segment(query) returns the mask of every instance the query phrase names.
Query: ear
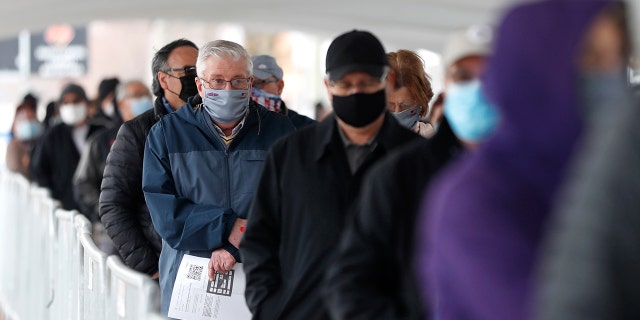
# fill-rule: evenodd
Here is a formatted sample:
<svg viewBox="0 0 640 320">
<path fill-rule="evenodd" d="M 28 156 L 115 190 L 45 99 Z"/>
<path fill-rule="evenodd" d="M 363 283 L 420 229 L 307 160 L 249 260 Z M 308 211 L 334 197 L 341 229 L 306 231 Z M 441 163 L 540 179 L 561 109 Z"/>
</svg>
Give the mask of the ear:
<svg viewBox="0 0 640 320">
<path fill-rule="evenodd" d="M 330 90 L 329 82 L 327 78 L 325 76 L 324 80 L 324 84 L 327 92 L 328 99 L 332 104 L 333 98 L 333 96 Z"/>
<path fill-rule="evenodd" d="M 159 83 L 163 90 L 167 91 L 168 89 L 168 80 L 169 76 L 165 73 L 160 71 L 157 74 L 157 76 Z"/>
<path fill-rule="evenodd" d="M 282 94 L 282 93 L 284 86 L 284 82 L 281 78 L 280 80 L 278 80 L 276 84 L 277 86 L 278 97 L 279 96 L 283 95 Z"/>
<path fill-rule="evenodd" d="M 388 87 L 395 88 L 396 82 L 396 74 L 393 69 L 389 69 L 387 77 L 387 85 Z"/>
<path fill-rule="evenodd" d="M 199 77 L 195 77 L 195 81 L 198 91 L 199 94 L 203 100 L 204 102 L 204 90 L 203 83 L 200 79 Z"/>
</svg>

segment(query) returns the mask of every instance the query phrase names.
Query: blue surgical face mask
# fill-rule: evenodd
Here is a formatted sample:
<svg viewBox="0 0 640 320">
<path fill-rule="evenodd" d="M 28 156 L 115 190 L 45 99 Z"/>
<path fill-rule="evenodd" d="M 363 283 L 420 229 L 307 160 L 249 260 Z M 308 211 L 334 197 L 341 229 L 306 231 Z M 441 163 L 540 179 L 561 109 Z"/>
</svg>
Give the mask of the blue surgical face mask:
<svg viewBox="0 0 640 320">
<path fill-rule="evenodd" d="M 444 104 L 444 113 L 454 133 L 459 139 L 470 142 L 479 142 L 489 136 L 493 131 L 499 120 L 499 114 L 495 107 L 487 100 L 482 91 L 480 81 L 476 79 L 468 82 L 451 84 L 446 93 Z"/>
<path fill-rule="evenodd" d="M 415 107 L 407 109 L 403 111 L 399 112 L 392 112 L 392 113 L 396 119 L 402 126 L 406 128 L 411 129 L 415 126 L 418 121 L 420 116 L 421 106 L 415 106 Z"/>
<path fill-rule="evenodd" d="M 15 134 L 15 138 L 22 140 L 32 140 L 38 137 L 42 134 L 42 127 L 37 120 L 25 120 L 19 122 L 16 127 Z"/>
<path fill-rule="evenodd" d="M 134 117 L 138 116 L 139 115 L 152 108 L 153 104 L 151 98 L 144 96 L 146 97 L 141 97 L 130 101 L 130 105 L 131 111 Z"/>
<path fill-rule="evenodd" d="M 204 108 L 214 121 L 220 123 L 230 123 L 241 119 L 244 115 L 248 107 L 250 97 L 249 90 L 220 90 L 204 88 L 204 97 L 203 102 Z"/>
</svg>

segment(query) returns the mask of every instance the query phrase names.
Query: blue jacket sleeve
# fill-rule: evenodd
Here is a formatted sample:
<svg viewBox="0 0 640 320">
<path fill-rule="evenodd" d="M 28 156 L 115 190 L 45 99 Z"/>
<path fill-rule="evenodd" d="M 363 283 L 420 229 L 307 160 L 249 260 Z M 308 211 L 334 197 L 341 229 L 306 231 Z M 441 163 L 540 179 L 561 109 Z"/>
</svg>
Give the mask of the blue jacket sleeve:
<svg viewBox="0 0 640 320">
<path fill-rule="evenodd" d="M 229 208 L 225 208 L 212 205 L 197 204 L 185 197 L 178 195 L 176 189 L 167 147 L 163 124 L 161 121 L 154 126 L 147 139 L 144 152 L 142 185 L 145 198 L 154 226 L 161 237 L 174 249 L 183 251 L 204 250 L 213 250 L 221 247 L 225 244 L 235 221 L 238 216 Z"/>
</svg>

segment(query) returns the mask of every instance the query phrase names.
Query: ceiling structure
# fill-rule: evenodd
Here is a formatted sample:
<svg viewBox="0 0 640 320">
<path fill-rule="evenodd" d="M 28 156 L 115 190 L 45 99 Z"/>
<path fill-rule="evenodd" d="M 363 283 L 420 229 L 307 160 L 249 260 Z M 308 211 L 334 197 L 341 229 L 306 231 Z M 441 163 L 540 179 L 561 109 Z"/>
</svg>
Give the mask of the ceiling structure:
<svg viewBox="0 0 640 320">
<path fill-rule="evenodd" d="M 0 38 L 14 37 L 22 30 L 40 31 L 50 25 L 64 23 L 80 25 L 97 20 L 145 19 L 154 18 L 174 20 L 211 21 L 223 23 L 236 23 L 251 28 L 272 31 L 297 30 L 330 39 L 341 33 L 354 28 L 368 30 L 377 35 L 389 49 L 400 48 L 414 49 L 423 48 L 437 52 L 441 50 L 446 36 L 452 31 L 471 24 L 494 24 L 504 9 L 518 0 L 372 0 L 368 1 L 328 0 L 317 1 L 295 0 L 240 0 L 230 1 L 208 0 L 101 0 L 5 0 L 0 3 Z"/>
</svg>

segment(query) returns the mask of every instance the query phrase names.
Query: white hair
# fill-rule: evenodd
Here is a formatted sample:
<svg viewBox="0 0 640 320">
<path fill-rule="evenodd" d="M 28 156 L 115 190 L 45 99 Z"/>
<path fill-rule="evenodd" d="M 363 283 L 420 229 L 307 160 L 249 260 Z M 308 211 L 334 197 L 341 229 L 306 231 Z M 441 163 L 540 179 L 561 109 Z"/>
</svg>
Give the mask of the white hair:
<svg viewBox="0 0 640 320">
<path fill-rule="evenodd" d="M 196 64 L 196 69 L 198 77 L 203 77 L 203 73 L 206 66 L 206 62 L 209 57 L 224 58 L 230 58 L 236 61 L 243 59 L 246 61 L 247 66 L 247 70 L 249 77 L 253 75 L 253 64 L 249 54 L 242 46 L 234 42 L 223 40 L 215 40 L 207 43 L 201 48 L 200 48 Z"/>
</svg>

